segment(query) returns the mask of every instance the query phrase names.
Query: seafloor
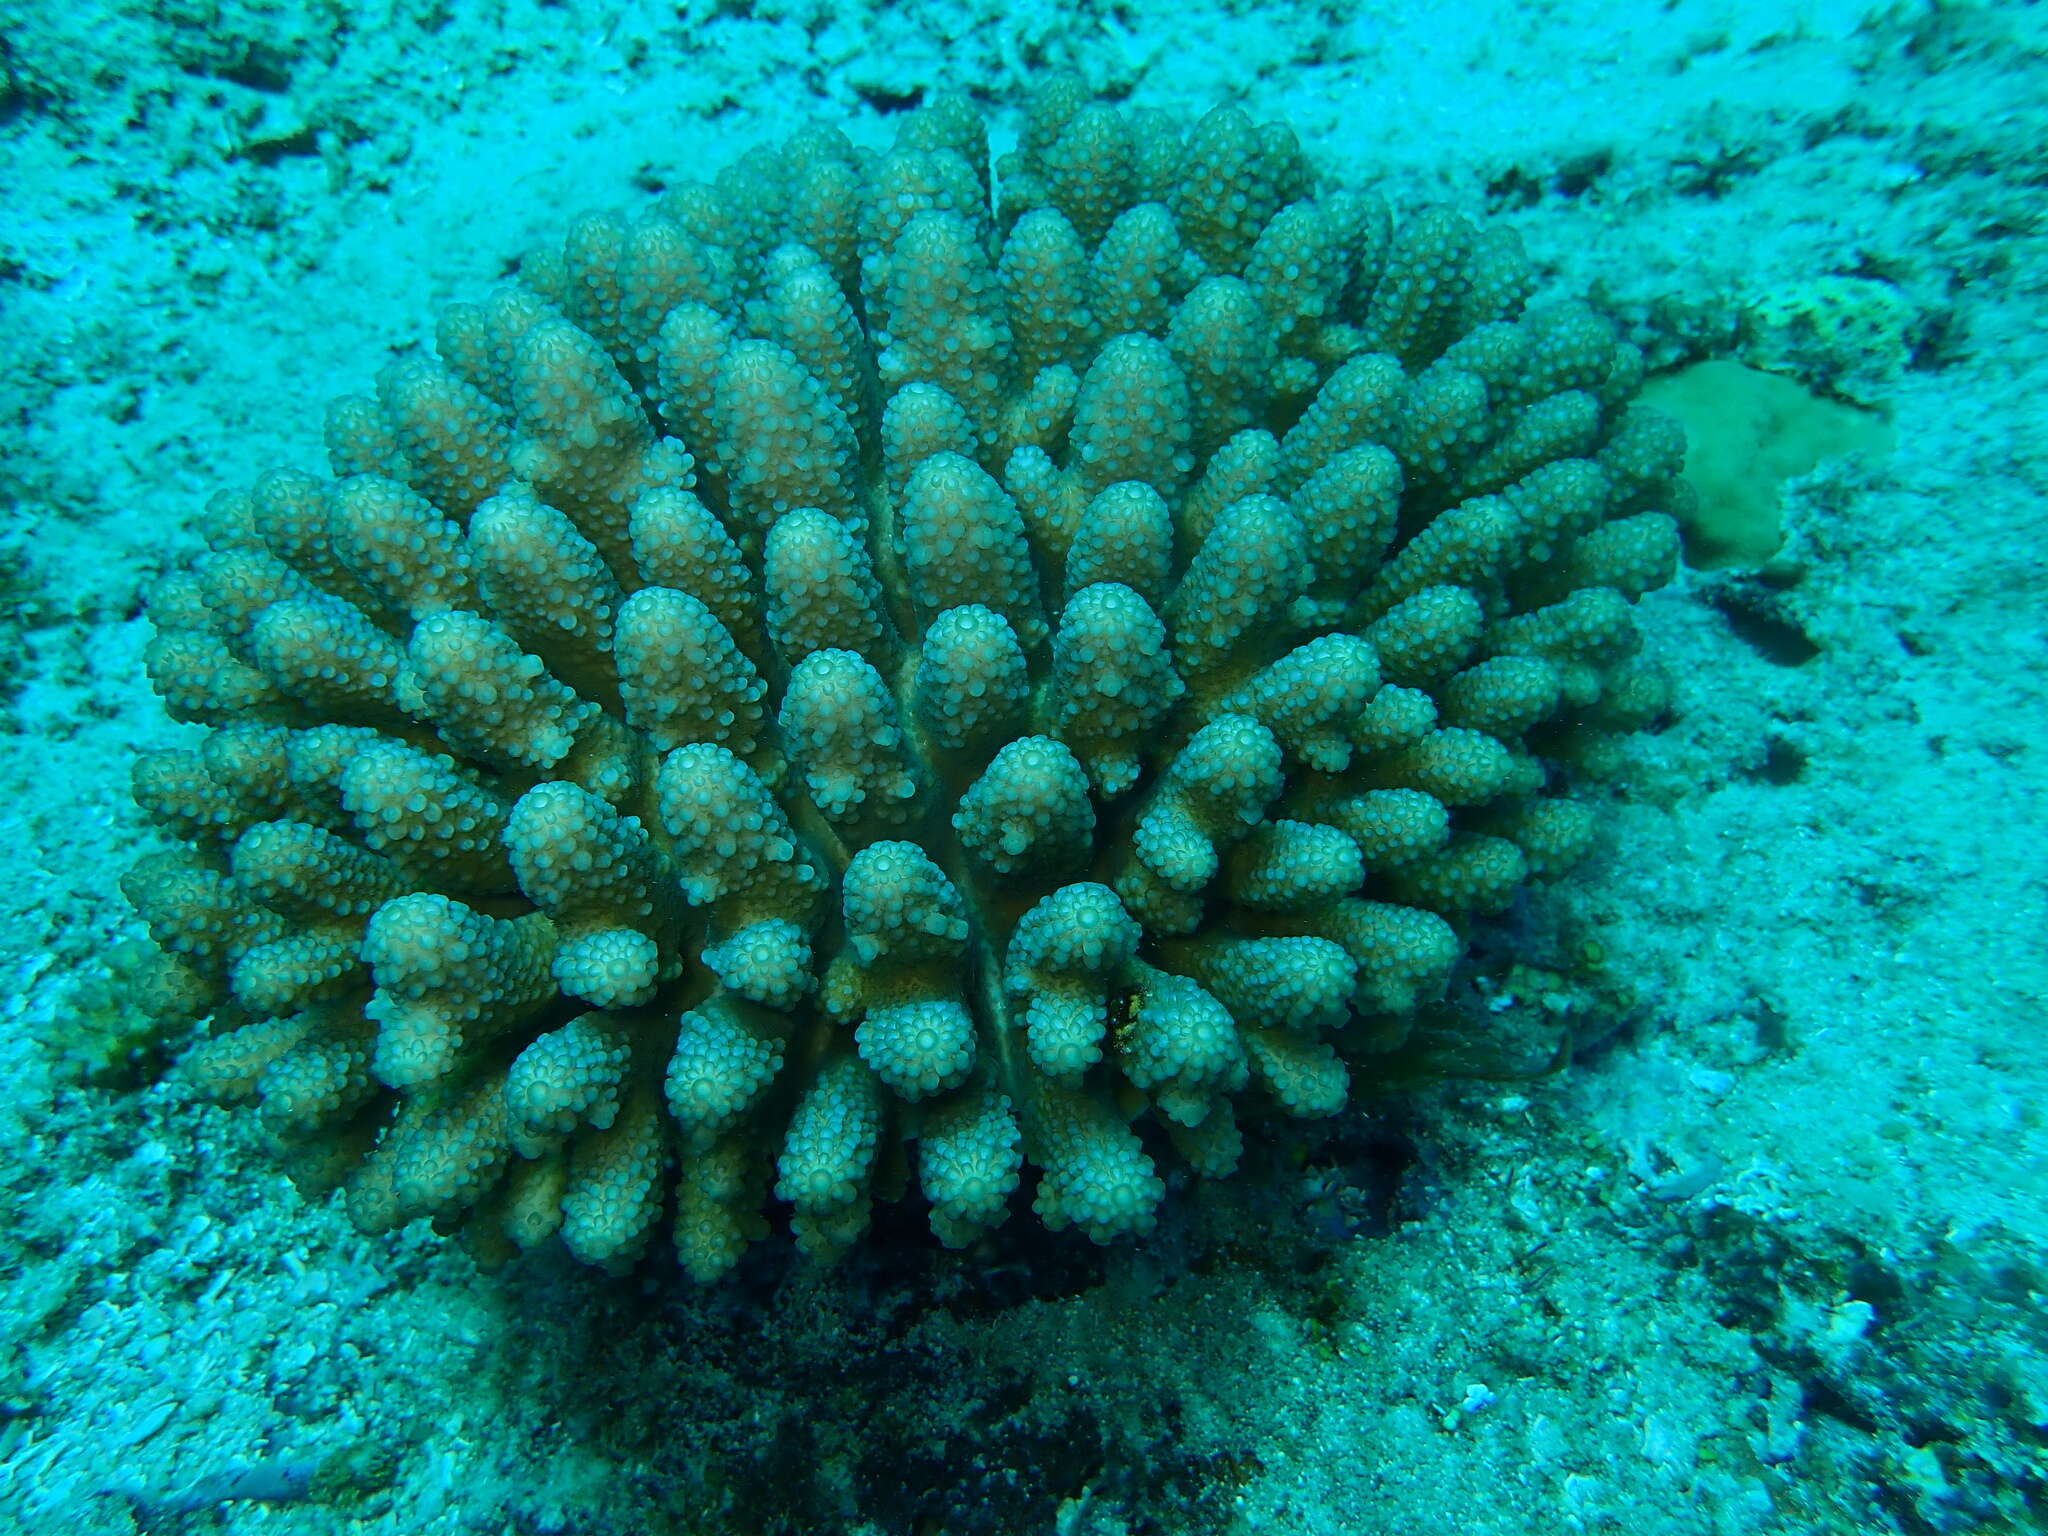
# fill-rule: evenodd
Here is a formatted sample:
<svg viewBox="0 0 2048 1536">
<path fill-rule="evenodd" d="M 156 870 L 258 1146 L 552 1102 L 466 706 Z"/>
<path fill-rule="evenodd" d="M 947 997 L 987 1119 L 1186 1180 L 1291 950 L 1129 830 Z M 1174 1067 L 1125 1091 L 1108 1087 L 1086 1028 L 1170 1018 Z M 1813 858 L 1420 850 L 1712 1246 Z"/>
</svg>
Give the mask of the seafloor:
<svg viewBox="0 0 2048 1536">
<path fill-rule="evenodd" d="M 2036 1530 L 2048 1519 L 2048 1205 L 2044 558 L 2048 553 L 2048 8 L 2025 4 L 1543 0 L 1430 6 L 1140 1 L 1028 7 L 689 0 L 668 6 L 372 0 L 0 2 L 0 640 L 6 733 L 0 792 L 0 1528 L 42 1531 L 513 1532 L 1762 1532 Z M 944 87 L 970 91 L 1008 132 L 1036 74 L 1061 64 L 1133 103 L 1195 110 L 1224 97 L 1290 120 L 1329 169 L 1515 225 L 1557 293 L 1593 290 L 1666 367 L 1733 357 L 1803 388 L 1734 467 L 1786 539 L 1647 599 L 1644 626 L 1679 680 L 1673 719 L 1637 743 L 1599 855 L 1522 916 L 1532 965 L 1501 1006 L 1578 1014 L 1583 1045 L 1568 1072 L 1536 1083 L 1456 1082 L 1365 1105 L 1308 1165 L 1183 1194 L 1154 1243 L 1110 1252 L 1019 1243 L 982 1267 L 757 1269 L 710 1293 L 544 1265 L 490 1277 L 425 1233 L 367 1242 L 332 1208 L 306 1208 L 261 1156 L 251 1119 L 196 1100 L 125 997 L 137 926 L 115 882 L 152 837 L 126 796 L 130 755 L 180 738 L 141 680 L 139 591 L 184 552 L 204 497 L 277 463 L 319 465 L 321 409 L 579 209 L 622 204 L 819 114 L 877 145 L 904 107 Z M 1794 442 L 1815 396 L 1890 426 L 1815 467 Z"/>
</svg>

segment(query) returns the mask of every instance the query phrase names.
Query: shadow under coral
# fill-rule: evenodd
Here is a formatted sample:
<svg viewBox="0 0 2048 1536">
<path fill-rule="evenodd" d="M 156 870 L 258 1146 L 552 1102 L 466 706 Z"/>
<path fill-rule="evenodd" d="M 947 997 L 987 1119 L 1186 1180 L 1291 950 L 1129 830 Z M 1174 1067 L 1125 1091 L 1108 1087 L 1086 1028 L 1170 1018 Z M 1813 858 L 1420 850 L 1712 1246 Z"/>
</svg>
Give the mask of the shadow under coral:
<svg viewBox="0 0 2048 1536">
<path fill-rule="evenodd" d="M 1399 1100 L 1351 1108 L 1281 1144 L 1254 1144 L 1237 1178 L 1208 1184 L 1188 1176 L 1146 1243 L 1113 1249 L 1015 1217 L 962 1252 L 933 1247 L 917 1200 L 879 1204 L 871 1237 L 828 1269 L 804 1262 L 783 1232 L 755 1246 L 725 1283 L 707 1289 L 684 1284 L 665 1254 L 620 1280 L 554 1255 L 534 1255 L 493 1277 L 509 1328 L 494 1369 L 495 1387 L 540 1429 L 531 1449 L 543 1458 L 585 1449 L 617 1473 L 612 1525 L 579 1507 L 574 1529 L 719 1528 L 765 1533 L 847 1529 L 864 1520 L 880 1531 L 1039 1532 L 1096 1507 L 1114 1510 L 1128 1532 L 1223 1530 L 1234 1493 L 1258 1467 L 1240 1376 L 1211 1368 L 1215 1340 L 1244 1340 L 1259 1306 L 1278 1292 L 1287 1311 L 1310 1312 L 1322 1272 L 1342 1248 L 1422 1215 L 1433 1193 Z M 543 1505 L 506 1509 L 520 1530 L 549 1521 Z"/>
</svg>

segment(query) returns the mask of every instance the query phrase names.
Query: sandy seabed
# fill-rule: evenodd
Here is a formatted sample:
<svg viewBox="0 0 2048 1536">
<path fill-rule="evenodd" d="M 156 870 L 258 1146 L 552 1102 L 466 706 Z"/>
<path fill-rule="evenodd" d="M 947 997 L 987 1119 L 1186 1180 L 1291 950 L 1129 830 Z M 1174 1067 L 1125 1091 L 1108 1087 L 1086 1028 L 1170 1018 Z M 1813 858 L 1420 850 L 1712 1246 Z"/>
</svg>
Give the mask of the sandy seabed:
<svg viewBox="0 0 2048 1536">
<path fill-rule="evenodd" d="M 802 5 L 119 4 L 0 0 L 0 653 L 9 690 L 0 780 L 0 1529 L 325 1532 L 1902 1532 L 2038 1529 L 2048 1497 L 2048 1161 L 2044 814 L 2048 593 L 2048 20 L 2027 4 L 1471 4 L 1451 13 L 1385 4 Z M 491 1277 L 423 1231 L 372 1242 L 292 1195 L 247 1123 L 154 1069 L 95 1084 L 79 1063 L 135 924 L 116 881 L 155 838 L 126 796 L 132 754 L 183 740 L 141 681 L 139 593 L 184 555 L 205 496 L 280 463 L 319 467 L 321 411 L 580 210 L 623 205 L 820 115 L 879 146 L 902 109 L 941 89 L 970 91 L 1008 138 L 1035 77 L 1066 66 L 1130 103 L 1195 112 L 1222 98 L 1291 122 L 1322 166 L 1409 205 L 1436 200 L 1516 226 L 1556 295 L 1593 291 L 1663 368 L 1733 357 L 1884 420 L 1892 449 L 1824 462 L 1776 489 L 1786 545 L 1762 567 L 1691 571 L 1642 605 L 1647 641 L 1678 679 L 1672 720 L 1636 743 L 1600 853 L 1524 918 L 1533 944 L 1595 946 L 1614 1033 L 1542 1082 L 1444 1084 L 1364 1109 L 1335 1170 L 1373 1193 L 1370 1230 L 1334 1232 L 1274 1183 L 1191 1193 L 1155 1243 L 982 1273 L 764 1270 L 711 1293 L 542 1265 Z"/>
</svg>

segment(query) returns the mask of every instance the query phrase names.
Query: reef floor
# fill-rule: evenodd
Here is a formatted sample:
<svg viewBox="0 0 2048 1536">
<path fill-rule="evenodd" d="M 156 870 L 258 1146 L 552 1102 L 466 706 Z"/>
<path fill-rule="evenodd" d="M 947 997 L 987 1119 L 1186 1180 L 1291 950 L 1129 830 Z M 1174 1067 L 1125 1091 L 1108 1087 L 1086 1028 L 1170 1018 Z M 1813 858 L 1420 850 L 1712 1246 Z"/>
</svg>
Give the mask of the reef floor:
<svg viewBox="0 0 2048 1536">
<path fill-rule="evenodd" d="M 0 0 L 0 304 L 0 678 L 0 1529 L 438 1533 L 769 1532 L 1927 1532 L 2040 1529 L 2048 1499 L 2048 1031 L 2048 611 L 2047 38 L 2039 6 L 1473 3 L 1447 15 L 1386 4 L 767 4 L 331 8 L 285 0 L 157 6 Z M 1481 967 L 1504 1020 L 1575 1026 L 1570 1070 L 1532 1082 L 1454 1081 L 1362 1103 L 1296 1158 L 1176 1195 L 1155 1241 L 1106 1252 L 1011 1225 L 988 1252 L 804 1271 L 769 1249 L 716 1291 L 540 1265 L 492 1276 L 424 1232 L 368 1242 L 333 1207 L 307 1208 L 262 1156 L 253 1125 L 194 1096 L 123 990 L 138 929 L 116 881 L 152 838 L 126 795 L 132 753 L 181 740 L 141 681 L 139 591 L 184 552 L 204 496 L 277 463 L 318 464 L 321 410 L 577 210 L 622 204 L 821 114 L 870 145 L 928 91 L 970 88 L 1008 133 L 1036 70 L 1067 65 L 1136 104 L 1192 109 L 1226 97 L 1290 121 L 1326 167 L 1515 224 L 1558 294 L 1592 290 L 1668 370 L 1719 357 L 1792 380 L 1797 402 L 1712 426 L 1754 491 L 1746 561 L 1684 573 L 1641 612 L 1679 684 L 1672 721 L 1635 744 L 1601 853 L 1514 919 Z M 1815 399 L 1851 409 L 1889 445 L 1807 441 Z"/>
</svg>

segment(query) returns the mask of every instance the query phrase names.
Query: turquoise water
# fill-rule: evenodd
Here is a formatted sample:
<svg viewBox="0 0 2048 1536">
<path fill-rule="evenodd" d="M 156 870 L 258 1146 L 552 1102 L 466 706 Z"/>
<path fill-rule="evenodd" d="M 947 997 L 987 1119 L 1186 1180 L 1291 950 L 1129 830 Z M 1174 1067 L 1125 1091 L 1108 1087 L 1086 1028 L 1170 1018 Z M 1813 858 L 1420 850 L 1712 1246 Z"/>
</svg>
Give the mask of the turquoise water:
<svg viewBox="0 0 2048 1536">
<path fill-rule="evenodd" d="M 2042 826 L 2041 24 L 2034 7 L 1668 7 L 1123 7 L 1004 13 L 988 6 L 405 9 L 9 7 L 0 71 L 0 264 L 10 341 L 0 365 L 0 566 L 8 585 L 0 1035 L 0 1526 L 10 1529 L 480 1532 L 2020 1531 L 2040 1525 L 2048 1385 L 2041 1326 Z M 1690 475 L 1740 527 L 1637 606 L 1645 646 L 1672 674 L 1672 706 L 1626 747 L 1590 858 L 1475 936 L 1466 999 L 1524 1035 L 1470 1068 L 1535 1067 L 1569 1027 L 1564 1070 L 1389 1084 L 1296 1138 L 1257 1139 L 1232 1180 L 1175 1176 L 1151 1236 L 1103 1249 L 1019 1215 L 960 1254 L 934 1247 L 915 1201 L 883 1206 L 856 1252 L 820 1270 L 771 1237 L 715 1287 L 691 1286 L 662 1251 L 617 1277 L 542 1253 L 494 1270 L 419 1223 L 372 1238 L 280 1176 L 255 1116 L 199 1093 L 120 877 L 163 840 L 130 798 L 137 752 L 190 746 L 145 679 L 142 593 L 198 550 L 207 497 L 277 465 L 324 466 L 323 414 L 579 213 L 632 206 L 821 118 L 872 150 L 941 90 L 968 92 L 1006 149 L 1044 72 L 1066 66 L 1125 108 L 1193 115 L 1222 100 L 1291 125 L 1320 173 L 1519 235 L 1545 300 L 1590 293 L 1667 382 L 1708 360 L 1779 380 L 1694 388 Z"/>
</svg>

